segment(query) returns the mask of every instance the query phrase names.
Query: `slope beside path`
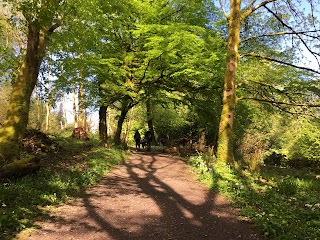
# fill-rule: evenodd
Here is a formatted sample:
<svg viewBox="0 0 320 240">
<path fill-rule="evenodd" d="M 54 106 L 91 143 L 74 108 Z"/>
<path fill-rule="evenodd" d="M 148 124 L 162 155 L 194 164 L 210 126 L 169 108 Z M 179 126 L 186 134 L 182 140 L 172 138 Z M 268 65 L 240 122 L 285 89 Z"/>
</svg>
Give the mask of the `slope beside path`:
<svg viewBox="0 0 320 240">
<path fill-rule="evenodd" d="M 217 240 L 240 239 L 250 240 L 255 239 L 264 239 L 258 232 L 253 229 L 251 224 L 239 218 L 236 211 L 225 198 L 211 191 L 205 186 L 197 181 L 195 176 L 191 173 L 190 168 L 184 160 L 164 154 L 134 152 L 124 164 L 116 168 L 102 179 L 99 184 L 87 189 L 81 198 L 77 198 L 71 203 L 62 205 L 51 212 L 50 219 L 39 223 L 41 228 L 20 236 L 16 239 L 48 240 L 52 239 L 59 240 L 126 240 L 132 239 L 143 240 L 157 240 L 182 239 L 186 240 L 213 239 Z"/>
</svg>

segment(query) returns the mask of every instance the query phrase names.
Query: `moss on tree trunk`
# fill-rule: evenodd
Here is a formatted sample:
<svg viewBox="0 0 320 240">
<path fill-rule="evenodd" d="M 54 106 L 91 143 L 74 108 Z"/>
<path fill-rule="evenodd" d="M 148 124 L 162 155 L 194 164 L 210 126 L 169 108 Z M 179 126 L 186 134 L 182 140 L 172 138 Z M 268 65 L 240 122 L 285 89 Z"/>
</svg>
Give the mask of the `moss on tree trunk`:
<svg viewBox="0 0 320 240">
<path fill-rule="evenodd" d="M 236 78 L 236 73 L 238 66 L 239 57 L 238 50 L 240 42 L 240 31 L 241 23 L 240 0 L 231 0 L 231 11 L 228 19 L 229 23 L 228 41 L 227 58 L 227 67 L 225 77 L 224 87 L 223 106 L 220 120 L 219 131 L 219 135 L 217 153 L 218 160 L 224 162 L 234 163 L 233 142 L 233 126 L 235 113 L 236 103 L 236 90 L 235 86 Z"/>
<path fill-rule="evenodd" d="M 40 65 L 44 55 L 46 46 L 48 31 L 43 30 L 39 30 L 36 24 L 29 24 L 28 29 L 28 37 L 26 55 L 13 82 L 12 94 L 9 102 L 9 106 L 6 118 L 2 127 L 0 130 L 0 154 L 2 155 L 0 165 L 1 166 L 8 164 L 15 160 L 20 159 L 20 142 L 25 132 L 28 122 L 29 111 L 31 94 L 37 82 Z"/>
</svg>

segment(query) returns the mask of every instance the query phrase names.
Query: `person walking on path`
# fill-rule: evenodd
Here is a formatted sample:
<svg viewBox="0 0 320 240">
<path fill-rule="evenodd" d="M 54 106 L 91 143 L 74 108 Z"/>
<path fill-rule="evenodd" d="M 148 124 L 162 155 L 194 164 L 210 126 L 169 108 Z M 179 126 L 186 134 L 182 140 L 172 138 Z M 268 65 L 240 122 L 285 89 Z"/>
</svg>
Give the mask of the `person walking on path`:
<svg viewBox="0 0 320 240">
<path fill-rule="evenodd" d="M 82 196 L 67 204 L 62 205 L 49 213 L 49 220 L 37 223 L 41 228 L 15 238 L 19 240 L 54 240 L 63 240 L 67 239 L 80 240 L 140 240 L 144 239 L 153 240 L 214 240 L 233 240 L 237 239 L 248 240 L 260 240 L 264 239 L 252 226 L 249 222 L 242 220 L 237 216 L 237 212 L 224 197 L 210 190 L 204 185 L 198 182 L 192 173 L 190 167 L 184 159 L 174 158 L 168 155 L 152 153 L 133 153 L 125 163 L 103 177 L 99 184 L 84 191 Z"/>
</svg>

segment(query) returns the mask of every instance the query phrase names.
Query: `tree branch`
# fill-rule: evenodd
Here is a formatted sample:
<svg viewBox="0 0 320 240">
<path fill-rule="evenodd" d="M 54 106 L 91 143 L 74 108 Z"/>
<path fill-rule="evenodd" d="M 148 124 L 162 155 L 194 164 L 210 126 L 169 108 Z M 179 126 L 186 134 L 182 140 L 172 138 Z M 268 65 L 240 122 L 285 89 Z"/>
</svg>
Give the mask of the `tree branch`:
<svg viewBox="0 0 320 240">
<path fill-rule="evenodd" d="M 309 37 L 317 39 L 319 38 L 318 36 L 314 36 L 308 35 L 306 34 L 309 33 L 320 32 L 320 30 L 311 30 L 313 31 L 308 31 L 292 32 L 281 32 L 266 34 L 258 35 L 246 38 L 240 41 L 242 42 L 249 41 L 249 40 L 263 37 L 269 37 L 283 35 L 292 35 L 301 34 L 306 36 Z"/>
<path fill-rule="evenodd" d="M 310 104 L 304 103 L 299 103 L 289 102 L 277 101 L 269 99 L 265 99 L 250 97 L 244 97 L 236 99 L 239 100 L 252 100 L 256 101 L 269 103 L 275 105 L 283 105 L 299 107 L 320 107 L 320 103 L 314 103 Z"/>
<path fill-rule="evenodd" d="M 226 12 L 224 6 L 223 8 L 222 0 L 219 0 L 220 6 L 226 18 L 229 19 L 229 16 Z"/>
<path fill-rule="evenodd" d="M 265 6 L 269 3 L 277 1 L 275 0 L 266 0 L 262 2 L 261 3 L 256 5 L 257 6 L 253 6 L 246 10 L 241 16 L 241 18 L 242 20 L 248 17 L 251 13 L 255 11 L 261 7 Z"/>
<path fill-rule="evenodd" d="M 304 112 L 306 111 L 301 112 L 295 111 L 294 112 L 286 109 L 278 105 L 273 105 L 281 111 L 292 115 L 296 115 L 297 117 L 297 115 L 305 117 L 305 116 L 314 118 L 319 119 L 316 115 L 315 117 L 315 114 L 309 113 Z"/>
<path fill-rule="evenodd" d="M 296 35 L 300 40 L 302 43 L 306 48 L 315 58 L 318 64 L 319 67 L 320 65 L 320 63 L 317 57 L 318 56 L 320 56 L 320 54 L 317 53 L 311 50 L 307 44 L 302 38 L 292 27 L 288 25 L 283 21 L 282 20 L 279 16 L 266 6 L 264 6 L 267 10 L 269 12 L 284 26 L 289 29 L 293 32 L 297 34 Z"/>
<path fill-rule="evenodd" d="M 59 27 L 60 27 L 60 24 L 59 23 L 55 23 L 55 24 L 51 26 L 48 30 L 48 33 L 51 34 Z"/>
<path fill-rule="evenodd" d="M 280 60 L 274 59 L 270 57 L 264 56 L 262 56 L 258 54 L 250 53 L 251 54 L 246 54 L 242 56 L 254 57 L 264 59 L 270 61 L 276 62 L 284 65 L 290 66 L 295 68 L 304 70 L 312 72 L 318 74 L 320 74 L 320 71 L 315 70 L 310 68 L 300 66 L 290 63 L 285 62 Z"/>
</svg>

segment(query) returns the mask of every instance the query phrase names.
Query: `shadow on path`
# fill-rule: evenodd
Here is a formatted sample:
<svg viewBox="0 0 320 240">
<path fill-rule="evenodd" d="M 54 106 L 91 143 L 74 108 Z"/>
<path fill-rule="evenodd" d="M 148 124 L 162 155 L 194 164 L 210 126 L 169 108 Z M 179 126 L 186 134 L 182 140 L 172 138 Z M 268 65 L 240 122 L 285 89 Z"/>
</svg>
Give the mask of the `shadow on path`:
<svg viewBox="0 0 320 240">
<path fill-rule="evenodd" d="M 37 232 L 31 234 L 29 239 L 137 239 L 225 239 L 263 239 L 252 227 L 248 222 L 242 221 L 236 216 L 236 212 L 224 198 L 208 189 L 196 181 L 194 176 L 189 171 L 189 167 L 185 161 L 164 154 L 144 153 L 133 153 L 126 163 L 116 169 L 111 173 L 105 176 L 99 184 L 85 191 L 83 197 L 72 204 L 62 206 L 53 214 L 51 221 L 44 224 L 42 229 Z"/>
</svg>

